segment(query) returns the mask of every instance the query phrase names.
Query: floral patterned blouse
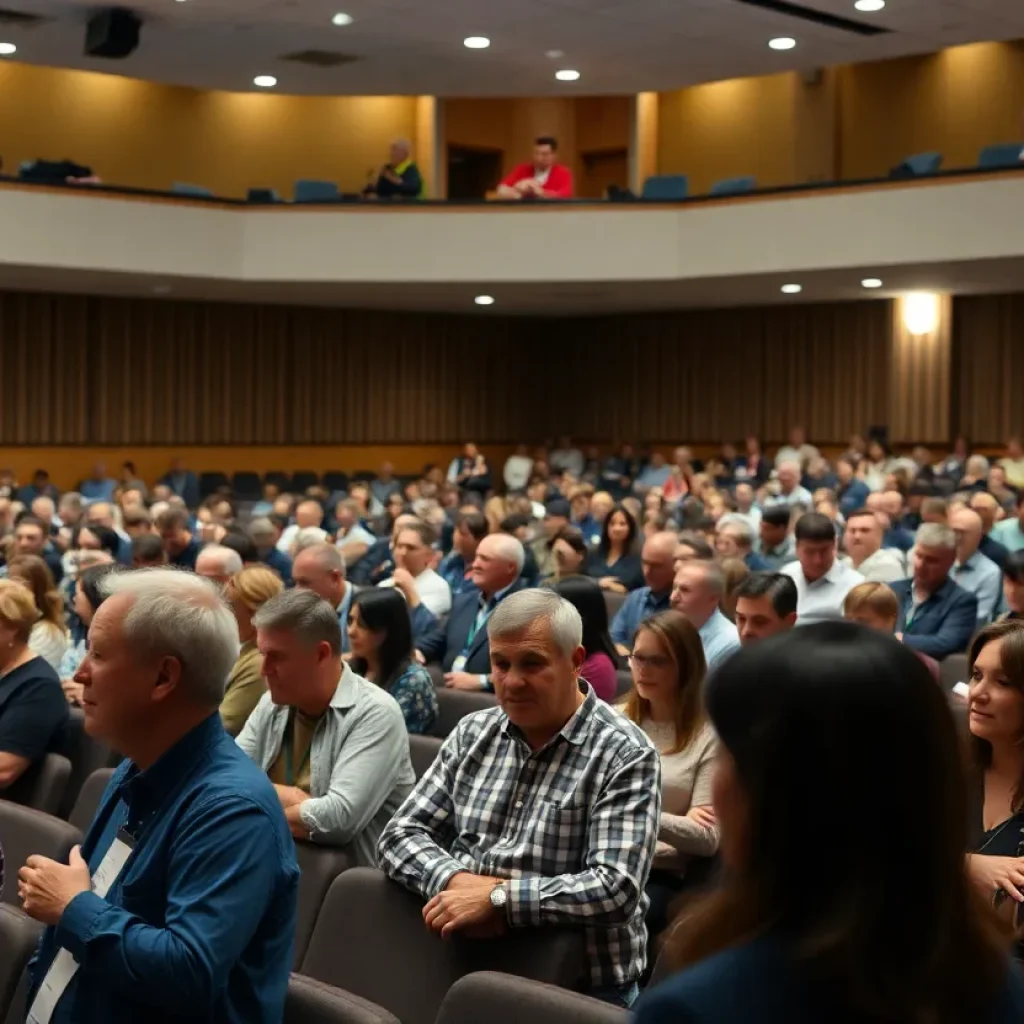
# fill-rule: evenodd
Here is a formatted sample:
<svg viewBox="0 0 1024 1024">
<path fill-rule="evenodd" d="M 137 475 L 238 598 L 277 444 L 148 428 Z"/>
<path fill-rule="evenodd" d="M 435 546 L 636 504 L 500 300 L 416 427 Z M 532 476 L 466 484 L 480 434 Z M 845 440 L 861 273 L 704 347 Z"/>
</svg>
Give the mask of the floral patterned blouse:
<svg viewBox="0 0 1024 1024">
<path fill-rule="evenodd" d="M 416 663 L 409 663 L 388 690 L 400 705 L 409 734 L 427 734 L 437 718 L 438 708 L 436 693 L 432 679 L 424 667 Z"/>
</svg>

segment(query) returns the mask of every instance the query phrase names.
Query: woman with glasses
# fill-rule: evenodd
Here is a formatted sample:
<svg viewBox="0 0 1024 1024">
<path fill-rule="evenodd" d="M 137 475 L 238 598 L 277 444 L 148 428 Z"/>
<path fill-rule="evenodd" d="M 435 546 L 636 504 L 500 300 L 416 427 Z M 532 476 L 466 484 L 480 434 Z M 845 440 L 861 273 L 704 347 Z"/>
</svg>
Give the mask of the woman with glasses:
<svg viewBox="0 0 1024 1024">
<path fill-rule="evenodd" d="M 700 637 L 693 625 L 680 613 L 666 610 L 641 623 L 636 632 L 630 663 L 634 686 L 619 709 L 645 732 L 660 752 L 662 771 L 662 806 L 656 854 L 646 891 L 651 901 L 646 920 L 650 945 L 648 965 L 654 964 L 654 942 L 669 922 L 671 904 L 682 888 L 687 872 L 695 860 L 715 857 L 718 846 L 718 830 L 711 806 L 713 774 L 718 742 L 705 714 L 702 694 L 706 672 L 706 662 Z"/>
</svg>

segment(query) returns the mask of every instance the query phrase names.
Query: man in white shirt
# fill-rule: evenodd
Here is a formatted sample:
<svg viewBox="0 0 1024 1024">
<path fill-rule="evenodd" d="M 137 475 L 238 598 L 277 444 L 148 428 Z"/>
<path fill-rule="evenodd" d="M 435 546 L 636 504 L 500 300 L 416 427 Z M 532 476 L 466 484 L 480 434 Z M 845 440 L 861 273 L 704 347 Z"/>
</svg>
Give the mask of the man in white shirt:
<svg viewBox="0 0 1024 1024">
<path fill-rule="evenodd" d="M 776 468 L 780 470 L 784 462 L 796 461 L 801 472 L 811 459 L 820 457 L 820 452 L 815 446 L 806 442 L 803 426 L 793 426 L 790 431 L 788 444 L 781 447 L 776 454 L 775 461 Z"/>
<path fill-rule="evenodd" d="M 795 529 L 797 561 L 784 566 L 780 571 L 794 580 L 798 593 L 797 627 L 831 619 L 842 619 L 845 598 L 850 589 L 865 580 L 860 573 L 836 560 L 836 535 L 834 523 L 824 515 L 817 513 L 808 513 L 798 518 Z"/>
<path fill-rule="evenodd" d="M 897 549 L 882 547 L 884 533 L 882 521 L 876 513 L 869 509 L 859 509 L 850 513 L 846 523 L 843 544 L 847 554 L 843 562 L 861 574 L 867 582 L 889 583 L 906 578 L 906 566 L 901 552 Z"/>
<path fill-rule="evenodd" d="M 284 529 L 277 544 L 277 549 L 288 556 L 296 535 L 300 530 L 308 528 L 321 528 L 323 519 L 323 509 L 319 502 L 312 500 L 304 500 L 298 504 L 295 510 L 295 522 Z M 321 541 L 326 539 L 326 531 L 323 531 Z"/>
<path fill-rule="evenodd" d="M 523 491 L 527 486 L 534 464 L 533 460 L 527 453 L 527 445 L 519 445 L 513 454 L 506 460 L 503 470 L 503 478 L 509 492 Z"/>
<path fill-rule="evenodd" d="M 383 587 L 396 587 L 403 593 L 411 609 L 422 603 L 436 618 L 445 615 L 451 610 L 452 597 L 450 588 L 446 581 L 429 566 L 434 556 L 433 545 L 435 538 L 433 529 L 426 522 L 416 521 L 405 524 L 396 534 L 394 545 L 394 558 L 396 567 L 392 576 L 377 585 Z"/>
<path fill-rule="evenodd" d="M 767 497 L 764 502 L 765 508 L 777 505 L 791 506 L 795 504 L 802 504 L 806 509 L 813 506 L 813 498 L 810 492 L 800 484 L 801 473 L 800 464 L 796 459 L 791 459 L 779 464 L 777 472 L 779 487 L 778 494 Z"/>
</svg>

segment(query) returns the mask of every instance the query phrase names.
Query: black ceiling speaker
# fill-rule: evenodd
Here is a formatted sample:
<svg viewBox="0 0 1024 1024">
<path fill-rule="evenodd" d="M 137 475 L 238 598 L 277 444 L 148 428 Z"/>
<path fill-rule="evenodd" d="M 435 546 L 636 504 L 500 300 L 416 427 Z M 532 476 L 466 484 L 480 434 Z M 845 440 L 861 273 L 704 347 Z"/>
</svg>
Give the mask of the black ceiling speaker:
<svg viewBox="0 0 1024 1024">
<path fill-rule="evenodd" d="M 98 11 L 90 18 L 87 24 L 85 44 L 85 55 L 109 58 L 125 58 L 138 47 L 141 24 L 141 19 L 132 11 L 122 8 L 107 8 Z"/>
</svg>

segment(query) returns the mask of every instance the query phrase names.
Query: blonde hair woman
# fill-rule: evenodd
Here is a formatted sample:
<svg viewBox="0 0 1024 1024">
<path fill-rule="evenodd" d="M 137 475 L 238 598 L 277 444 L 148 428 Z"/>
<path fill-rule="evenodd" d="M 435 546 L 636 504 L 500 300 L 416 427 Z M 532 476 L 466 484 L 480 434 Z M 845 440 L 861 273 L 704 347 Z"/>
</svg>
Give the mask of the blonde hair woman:
<svg viewBox="0 0 1024 1024">
<path fill-rule="evenodd" d="M 69 644 L 69 636 L 66 626 L 63 599 L 57 588 L 49 568 L 40 557 L 32 555 L 24 555 L 13 558 L 8 565 L 8 577 L 15 582 L 21 584 L 31 593 L 37 612 L 36 620 L 32 627 L 28 643 L 30 649 L 41 657 L 55 670 L 59 668 Z"/>
<path fill-rule="evenodd" d="M 234 575 L 225 586 L 224 595 L 234 614 L 237 623 L 241 645 L 239 655 L 229 676 L 220 712 L 225 730 L 234 737 L 238 735 L 266 689 L 266 683 L 262 676 L 262 658 L 256 646 L 256 631 L 251 619 L 261 606 L 284 589 L 281 578 L 272 570 L 264 566 L 249 566 Z"/>
</svg>

